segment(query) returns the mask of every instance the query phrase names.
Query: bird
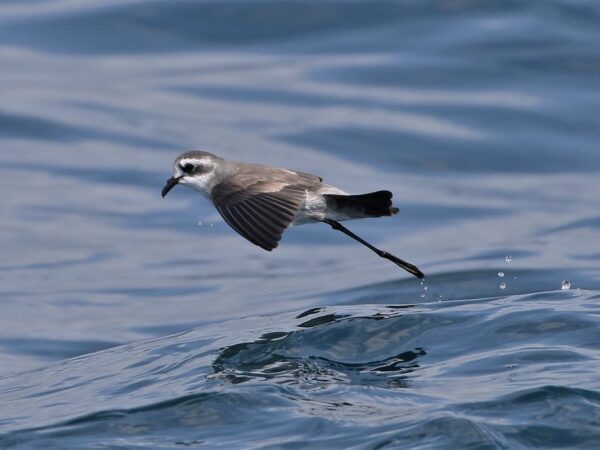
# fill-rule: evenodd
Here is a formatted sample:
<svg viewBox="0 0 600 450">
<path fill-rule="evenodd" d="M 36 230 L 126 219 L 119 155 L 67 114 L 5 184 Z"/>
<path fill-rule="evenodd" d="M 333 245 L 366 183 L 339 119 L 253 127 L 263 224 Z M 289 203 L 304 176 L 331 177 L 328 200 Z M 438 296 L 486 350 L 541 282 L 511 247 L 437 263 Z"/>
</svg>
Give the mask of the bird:
<svg viewBox="0 0 600 450">
<path fill-rule="evenodd" d="M 276 248 L 287 227 L 312 223 L 324 223 L 348 236 L 368 248 L 379 256 L 390 261 L 421 280 L 425 275 L 416 266 L 374 246 L 343 226 L 340 222 L 353 219 L 392 216 L 398 213 L 398 208 L 392 206 L 392 192 L 383 190 L 357 195 L 351 195 L 336 187 L 323 183 L 323 178 L 308 173 L 263 165 L 227 160 L 208 152 L 195 150 L 179 154 L 174 163 L 172 177 L 168 179 L 162 190 L 163 199 L 177 185 L 182 185 L 199 192 L 213 204 L 226 223 L 245 239 L 267 251 L 271 251 Z"/>
</svg>

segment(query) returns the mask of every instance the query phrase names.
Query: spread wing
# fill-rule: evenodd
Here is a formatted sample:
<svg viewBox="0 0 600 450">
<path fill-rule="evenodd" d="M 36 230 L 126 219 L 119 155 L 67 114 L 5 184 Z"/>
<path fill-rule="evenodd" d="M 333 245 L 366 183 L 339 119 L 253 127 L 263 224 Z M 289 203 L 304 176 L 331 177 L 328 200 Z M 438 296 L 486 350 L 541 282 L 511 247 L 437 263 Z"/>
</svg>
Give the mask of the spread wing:
<svg viewBox="0 0 600 450">
<path fill-rule="evenodd" d="M 296 214 L 305 202 L 307 189 L 321 180 L 317 177 L 306 174 L 269 168 L 269 173 L 263 173 L 259 179 L 255 172 L 239 173 L 215 186 L 212 191 L 212 199 L 218 211 L 226 222 L 237 232 L 246 239 L 265 250 L 270 251 L 277 247 L 284 231 L 292 222 Z"/>
</svg>

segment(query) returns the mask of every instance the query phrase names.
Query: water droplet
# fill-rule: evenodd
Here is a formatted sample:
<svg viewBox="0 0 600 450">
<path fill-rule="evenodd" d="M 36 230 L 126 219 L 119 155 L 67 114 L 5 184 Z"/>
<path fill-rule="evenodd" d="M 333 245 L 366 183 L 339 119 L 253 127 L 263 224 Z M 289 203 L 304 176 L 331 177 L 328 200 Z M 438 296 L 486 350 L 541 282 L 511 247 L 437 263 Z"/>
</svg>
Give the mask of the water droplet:
<svg viewBox="0 0 600 450">
<path fill-rule="evenodd" d="M 428 290 L 428 286 L 425 285 L 423 288 L 425 291 Z"/>
<path fill-rule="evenodd" d="M 505 274 L 503 273 L 505 272 L 498 272 L 498 277 L 503 278 Z"/>
<path fill-rule="evenodd" d="M 421 298 L 425 298 L 425 294 L 421 294 L 420 296 Z"/>
<path fill-rule="evenodd" d="M 202 221 L 198 221 L 198 226 L 202 226 Z"/>
<path fill-rule="evenodd" d="M 506 283 L 502 282 L 504 283 L 500 283 L 499 286 L 500 289 L 503 290 L 506 288 Z"/>
<path fill-rule="evenodd" d="M 505 259 L 506 262 L 509 263 L 512 261 L 512 256 L 508 255 L 507 255 Z"/>
<path fill-rule="evenodd" d="M 569 290 L 571 287 L 571 285 L 569 281 L 565 280 L 563 280 L 561 284 L 561 289 L 564 290 Z"/>
</svg>

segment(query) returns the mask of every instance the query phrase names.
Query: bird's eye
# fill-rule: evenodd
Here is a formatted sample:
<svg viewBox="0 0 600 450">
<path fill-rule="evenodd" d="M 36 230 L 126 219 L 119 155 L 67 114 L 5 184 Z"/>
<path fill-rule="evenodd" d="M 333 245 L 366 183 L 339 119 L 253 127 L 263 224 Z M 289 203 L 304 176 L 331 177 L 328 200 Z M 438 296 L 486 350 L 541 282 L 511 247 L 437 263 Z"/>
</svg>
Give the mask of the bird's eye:
<svg viewBox="0 0 600 450">
<path fill-rule="evenodd" d="M 182 170 L 186 173 L 190 173 L 195 170 L 195 165 L 190 163 L 187 163 L 181 166 Z"/>
</svg>

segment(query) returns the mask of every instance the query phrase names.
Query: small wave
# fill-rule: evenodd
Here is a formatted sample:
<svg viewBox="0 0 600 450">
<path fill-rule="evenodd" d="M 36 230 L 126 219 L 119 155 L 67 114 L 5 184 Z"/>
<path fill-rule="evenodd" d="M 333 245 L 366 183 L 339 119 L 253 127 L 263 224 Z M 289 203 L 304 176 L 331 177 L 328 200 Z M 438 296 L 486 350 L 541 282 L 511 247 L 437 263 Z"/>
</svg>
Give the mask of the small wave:
<svg viewBox="0 0 600 450">
<path fill-rule="evenodd" d="M 383 448 L 406 445 L 417 433 L 431 446 L 451 446 L 469 442 L 512 447 L 538 445 L 545 437 L 561 444 L 560 432 L 582 447 L 599 438 L 600 396 L 593 376 L 599 369 L 600 330 L 596 304 L 600 294 L 586 291 L 559 291 L 497 298 L 429 303 L 423 305 L 326 307 L 268 317 L 256 317 L 207 326 L 172 336 L 108 349 L 40 369 L 0 379 L 0 447 L 62 447 L 84 448 L 86 442 L 105 442 L 108 448 L 132 445 L 143 448 L 200 444 L 234 446 L 263 442 L 265 428 L 273 442 L 329 443 L 337 448 L 358 445 Z"/>
</svg>

